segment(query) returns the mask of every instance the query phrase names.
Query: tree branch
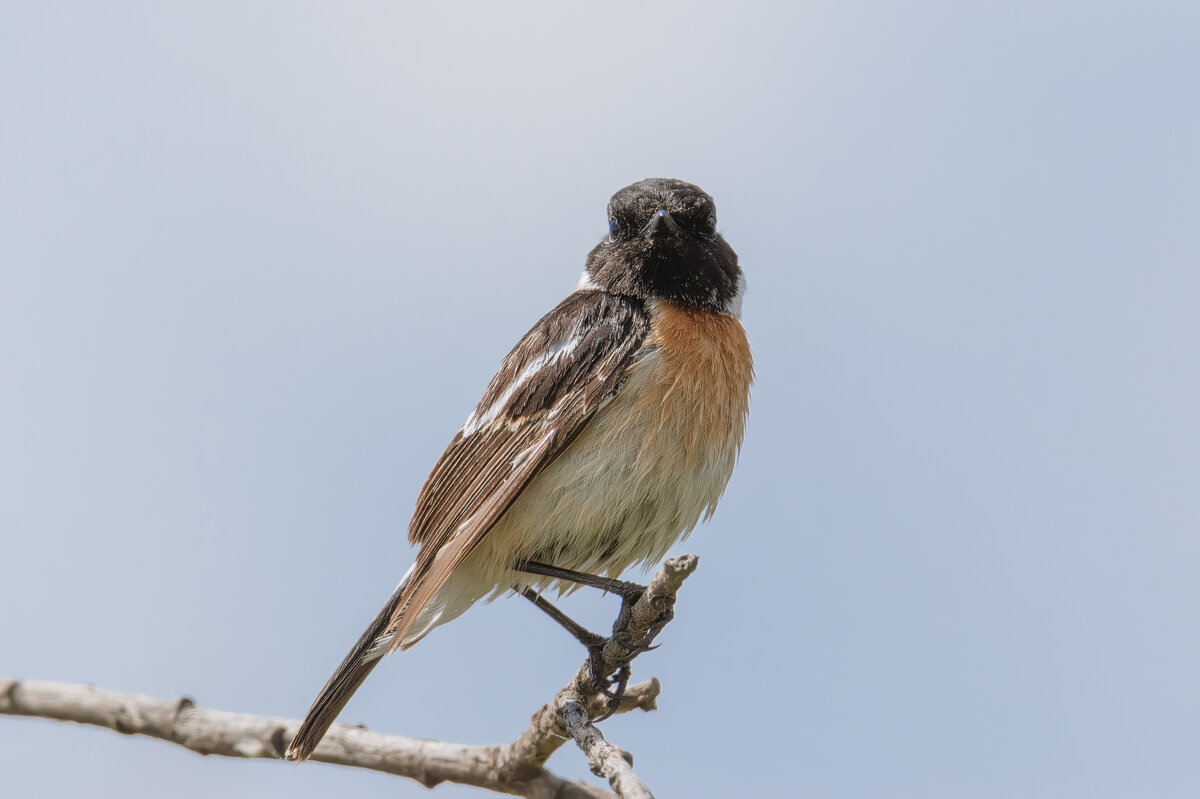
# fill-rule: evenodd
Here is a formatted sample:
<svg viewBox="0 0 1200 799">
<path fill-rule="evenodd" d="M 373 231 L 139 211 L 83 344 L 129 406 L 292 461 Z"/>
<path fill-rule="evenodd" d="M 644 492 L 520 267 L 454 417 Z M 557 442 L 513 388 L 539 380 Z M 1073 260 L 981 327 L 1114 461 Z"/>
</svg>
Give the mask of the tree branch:
<svg viewBox="0 0 1200 799">
<path fill-rule="evenodd" d="M 592 721 L 607 711 L 607 699 L 593 690 L 587 663 L 557 695 L 532 716 L 530 727 L 515 741 L 506 745 L 470 746 L 389 735 L 343 724 L 332 725 L 311 760 L 379 771 L 415 779 L 430 788 L 446 780 L 531 799 L 597 799 L 614 795 L 587 783 L 567 781 L 544 768 L 546 761 L 565 741 L 573 738 L 587 756 L 593 773 L 608 779 L 620 799 L 651 799 L 652 794 L 632 770 L 632 755 L 606 741 Z M 0 676 L 0 715 L 29 716 L 101 726 L 126 734 L 155 737 L 205 755 L 280 759 L 300 723 L 294 720 L 205 709 L 186 697 L 173 701 L 67 683 L 17 680 Z M 604 664 L 610 673 L 637 656 L 638 649 L 620 643 L 640 641 L 674 604 L 676 591 L 699 563 L 694 555 L 685 555 L 667 560 L 604 649 Z M 628 688 L 616 712 L 655 710 L 661 686 L 657 678 Z"/>
</svg>

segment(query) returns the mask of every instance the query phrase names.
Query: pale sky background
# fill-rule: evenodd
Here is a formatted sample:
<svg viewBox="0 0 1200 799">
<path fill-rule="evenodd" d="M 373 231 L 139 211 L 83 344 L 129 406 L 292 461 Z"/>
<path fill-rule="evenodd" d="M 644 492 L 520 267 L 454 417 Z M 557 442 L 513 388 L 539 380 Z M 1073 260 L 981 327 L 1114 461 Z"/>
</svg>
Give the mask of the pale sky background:
<svg viewBox="0 0 1200 799">
<path fill-rule="evenodd" d="M 745 314 L 759 374 L 742 462 L 714 520 L 677 548 L 703 558 L 659 649 L 637 661 L 634 677 L 664 680 L 660 711 L 605 722 L 660 797 L 1195 798 L 1200 777 L 1200 3 L 1156 2 L 493 3 L 291 2 L 3 3 L 0 47 L 0 675 L 85 682 L 251 713 L 298 717 L 412 560 L 404 529 L 423 478 L 512 343 L 574 286 L 613 191 L 643 176 L 679 176 L 709 190 L 750 281 Z M 582 650 L 523 601 L 512 598 L 473 611 L 379 668 L 342 717 L 382 731 L 478 744 L 510 741 L 581 662 Z M 425 788 L 395 777 L 324 766 L 204 758 L 160 742 L 43 721 L 0 718 L 0 792 L 7 797 L 426 797 Z M 616 600 L 577 594 L 565 606 L 598 629 L 612 621 Z M 568 745 L 549 764 L 563 776 L 587 776 L 583 755 Z M 433 797 L 482 797 L 477 790 L 443 785 Z"/>
</svg>

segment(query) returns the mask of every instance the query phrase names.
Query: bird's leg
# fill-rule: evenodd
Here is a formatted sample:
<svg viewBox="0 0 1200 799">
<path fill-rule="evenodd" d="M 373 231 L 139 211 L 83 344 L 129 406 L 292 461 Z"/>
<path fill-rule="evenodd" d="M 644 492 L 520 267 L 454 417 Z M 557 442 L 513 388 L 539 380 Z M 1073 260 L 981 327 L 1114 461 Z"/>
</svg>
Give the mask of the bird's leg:
<svg viewBox="0 0 1200 799">
<path fill-rule="evenodd" d="M 597 634 L 593 633 L 571 618 L 532 588 L 527 586 L 514 589 L 557 622 L 590 651 L 596 647 L 601 647 L 608 640 Z"/>
<path fill-rule="evenodd" d="M 639 641 L 631 641 L 626 630 L 631 620 L 632 608 L 645 592 L 646 586 L 634 583 L 558 567 L 535 561 L 521 561 L 516 564 L 515 570 L 597 588 L 620 596 L 622 600 L 621 610 L 614 624 L 611 639 L 604 639 L 584 628 L 530 588 L 517 589 L 520 593 L 557 621 L 588 649 L 588 659 L 593 688 L 608 697 L 608 712 L 595 721 L 606 719 L 614 713 L 623 695 L 630 676 L 629 661 L 638 654 L 653 648 L 652 642 L 674 615 L 671 607 L 664 610 Z M 604 672 L 603 649 L 608 640 L 614 640 L 628 652 L 611 682 Z M 609 691 L 607 686 L 616 684 L 616 691 Z"/>
<path fill-rule="evenodd" d="M 594 587 L 623 597 L 630 596 L 635 600 L 644 592 L 646 587 L 639 584 L 559 567 L 535 561 L 518 561 L 513 568 L 526 573 L 556 578 L 582 585 Z"/>
<path fill-rule="evenodd" d="M 515 569 L 526 573 L 555 578 L 582 585 L 598 588 L 606 592 L 616 594 L 622 598 L 622 605 L 617 624 L 627 623 L 631 608 L 645 592 L 646 586 L 634 583 L 554 566 L 535 561 L 520 561 L 515 565 Z"/>
<path fill-rule="evenodd" d="M 593 689 L 607 697 L 610 710 L 600 719 L 606 718 L 614 712 L 622 697 L 629 678 L 629 669 L 627 664 L 622 666 L 618 673 L 618 689 L 615 693 L 608 690 L 610 682 L 604 668 L 603 650 L 609 639 L 593 633 L 569 617 L 552 603 L 529 586 L 514 589 L 548 615 L 576 638 L 588 651 L 588 660 L 590 676 Z"/>
<path fill-rule="evenodd" d="M 628 625 L 633 606 L 645 592 L 646 586 L 634 583 L 572 570 L 535 561 L 519 561 L 514 568 L 519 571 L 537 575 L 551 577 L 592 587 L 616 594 L 622 598 L 621 610 L 613 627 L 614 636 L 622 645 L 636 653 L 650 649 L 654 639 L 673 617 L 673 610 L 669 608 L 663 612 L 640 641 L 632 642 L 622 632 Z"/>
</svg>

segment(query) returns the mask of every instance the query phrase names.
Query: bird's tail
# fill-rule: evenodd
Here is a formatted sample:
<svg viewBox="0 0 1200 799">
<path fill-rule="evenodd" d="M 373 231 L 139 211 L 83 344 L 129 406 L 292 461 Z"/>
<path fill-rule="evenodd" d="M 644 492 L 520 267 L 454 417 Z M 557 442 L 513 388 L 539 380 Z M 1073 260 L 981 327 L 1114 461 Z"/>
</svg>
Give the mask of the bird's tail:
<svg viewBox="0 0 1200 799">
<path fill-rule="evenodd" d="M 347 655 L 316 698 L 285 753 L 285 758 L 302 762 L 310 756 L 349 700 L 388 650 L 392 637 L 388 630 L 408 581 L 408 574 Z"/>
</svg>

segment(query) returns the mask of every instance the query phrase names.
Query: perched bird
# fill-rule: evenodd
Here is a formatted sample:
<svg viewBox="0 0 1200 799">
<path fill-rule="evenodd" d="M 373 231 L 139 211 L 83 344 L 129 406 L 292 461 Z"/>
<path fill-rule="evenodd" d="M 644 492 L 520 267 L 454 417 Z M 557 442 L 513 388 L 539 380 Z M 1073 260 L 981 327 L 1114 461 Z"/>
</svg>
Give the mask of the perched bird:
<svg viewBox="0 0 1200 799">
<path fill-rule="evenodd" d="M 608 204 L 608 235 L 589 253 L 578 289 L 537 322 L 508 354 L 477 405 L 435 465 L 418 498 L 408 538 L 420 548 L 415 563 L 322 690 L 286 752 L 299 762 L 309 757 L 339 713 L 384 654 L 414 645 L 434 628 L 459 616 L 475 603 L 516 589 L 571 588 L 593 574 L 617 575 L 635 563 L 654 563 L 714 510 L 733 471 L 742 440 L 753 373 L 752 356 L 740 317 L 745 281 L 735 253 L 718 231 L 714 200 L 698 187 L 676 179 L 652 178 L 621 188 Z"/>
</svg>

